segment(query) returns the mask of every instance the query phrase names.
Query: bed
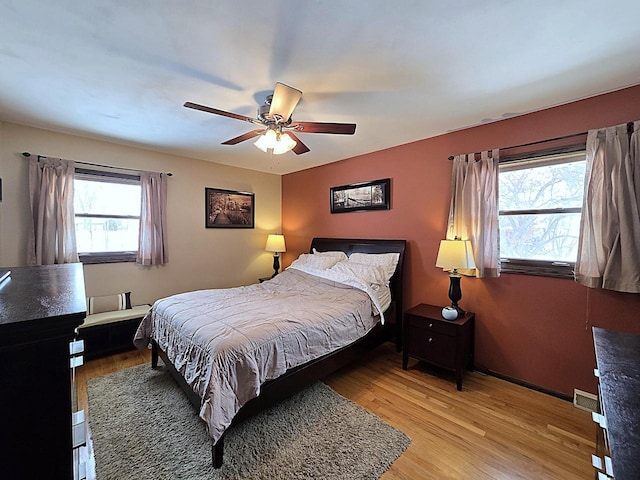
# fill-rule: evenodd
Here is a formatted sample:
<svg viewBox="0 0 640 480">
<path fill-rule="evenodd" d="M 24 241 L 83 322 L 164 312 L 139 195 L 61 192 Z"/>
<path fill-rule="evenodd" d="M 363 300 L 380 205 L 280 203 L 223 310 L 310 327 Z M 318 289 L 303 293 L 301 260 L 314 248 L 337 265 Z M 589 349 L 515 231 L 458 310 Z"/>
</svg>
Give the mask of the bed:
<svg viewBox="0 0 640 480">
<path fill-rule="evenodd" d="M 402 306 L 402 270 L 406 245 L 404 240 L 313 238 L 308 254 L 303 254 L 284 271 L 269 281 L 245 287 L 189 292 L 158 300 L 141 323 L 134 340 L 138 348 L 152 347 L 152 368 L 157 368 L 160 357 L 206 423 L 212 446 L 212 461 L 215 468 L 223 466 L 224 435 L 232 426 L 288 397 L 314 382 L 355 360 L 365 352 L 395 338 L 399 343 Z M 387 280 L 388 288 L 380 288 Z M 388 265 L 389 257 L 396 260 Z"/>
</svg>

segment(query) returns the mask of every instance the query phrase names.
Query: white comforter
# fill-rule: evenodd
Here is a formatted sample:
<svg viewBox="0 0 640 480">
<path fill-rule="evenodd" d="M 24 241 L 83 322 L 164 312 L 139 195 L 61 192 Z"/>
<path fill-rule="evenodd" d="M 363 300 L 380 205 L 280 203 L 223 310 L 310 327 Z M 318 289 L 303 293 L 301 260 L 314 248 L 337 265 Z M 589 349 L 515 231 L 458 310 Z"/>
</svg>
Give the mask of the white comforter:
<svg viewBox="0 0 640 480">
<path fill-rule="evenodd" d="M 200 417 L 207 423 L 209 435 L 214 443 L 220 438 L 239 409 L 249 400 L 259 395 L 262 383 L 278 377 L 290 369 L 347 345 L 365 335 L 381 318 L 375 314 L 381 309 L 378 300 L 365 291 L 367 286 L 355 287 L 290 268 L 271 280 L 260 284 L 229 289 L 204 290 L 175 295 L 157 301 L 143 320 L 136 334 L 134 342 L 138 348 L 145 348 L 153 337 L 188 383 L 202 399 Z"/>
</svg>

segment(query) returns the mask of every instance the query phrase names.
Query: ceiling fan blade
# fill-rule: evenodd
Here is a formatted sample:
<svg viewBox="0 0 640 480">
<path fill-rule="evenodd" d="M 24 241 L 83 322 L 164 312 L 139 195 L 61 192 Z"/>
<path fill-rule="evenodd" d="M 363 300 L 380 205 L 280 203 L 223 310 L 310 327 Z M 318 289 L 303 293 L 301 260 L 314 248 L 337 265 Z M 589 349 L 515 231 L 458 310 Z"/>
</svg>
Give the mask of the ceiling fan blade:
<svg viewBox="0 0 640 480">
<path fill-rule="evenodd" d="M 298 155 L 306 153 L 310 151 L 310 149 L 295 135 L 291 132 L 287 132 L 286 134 L 290 136 L 295 142 L 296 140 L 296 146 L 292 149 L 294 153 Z"/>
<path fill-rule="evenodd" d="M 258 129 L 244 134 L 226 141 L 221 143 L 224 145 L 235 145 L 239 143 L 250 139 L 254 137 L 258 136 L 264 132 L 264 130 L 262 129 Z"/>
<path fill-rule="evenodd" d="M 287 122 L 298 103 L 302 95 L 301 91 L 277 81 L 274 91 L 269 112 L 269 116 L 273 118 L 277 116 L 281 118 L 283 122 Z"/>
<path fill-rule="evenodd" d="M 299 133 L 316 133 L 339 134 L 351 135 L 355 133 L 356 128 L 356 124 L 336 123 L 314 122 L 296 122 L 291 124 L 288 128 L 293 129 Z"/>
<path fill-rule="evenodd" d="M 187 102 L 183 105 L 185 107 L 210 113 L 228 117 L 252 123 L 258 122 L 253 118 L 242 115 L 221 110 L 210 107 L 197 104 L 191 102 Z"/>
</svg>

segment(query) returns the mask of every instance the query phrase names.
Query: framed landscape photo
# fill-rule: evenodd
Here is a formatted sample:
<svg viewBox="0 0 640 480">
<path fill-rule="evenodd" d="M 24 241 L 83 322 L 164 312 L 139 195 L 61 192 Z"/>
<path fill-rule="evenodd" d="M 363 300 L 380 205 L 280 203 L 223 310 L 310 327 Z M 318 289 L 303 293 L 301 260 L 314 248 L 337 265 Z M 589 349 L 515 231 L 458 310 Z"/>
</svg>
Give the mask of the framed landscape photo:
<svg viewBox="0 0 640 480">
<path fill-rule="evenodd" d="M 354 184 L 335 187 L 330 187 L 330 195 L 331 213 L 337 213 L 357 211 L 378 210 L 390 209 L 390 178 L 383 179 Z"/>
<path fill-rule="evenodd" d="M 254 193 L 236 191 L 205 187 L 205 224 L 206 228 L 254 228 L 255 212 L 255 208 Z"/>
</svg>

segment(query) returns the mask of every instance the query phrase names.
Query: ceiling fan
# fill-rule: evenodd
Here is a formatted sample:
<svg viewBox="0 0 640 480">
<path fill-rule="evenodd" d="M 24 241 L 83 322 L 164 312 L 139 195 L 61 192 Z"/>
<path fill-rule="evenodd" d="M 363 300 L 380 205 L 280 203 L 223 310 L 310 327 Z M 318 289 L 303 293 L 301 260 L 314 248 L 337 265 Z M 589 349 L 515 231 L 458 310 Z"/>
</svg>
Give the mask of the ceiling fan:
<svg viewBox="0 0 640 480">
<path fill-rule="evenodd" d="M 226 141 L 221 144 L 226 145 L 234 145 L 259 136 L 254 145 L 266 152 L 270 150 L 275 154 L 281 154 L 290 150 L 299 155 L 311 150 L 297 137 L 296 133 L 318 133 L 351 135 L 355 133 L 356 124 L 316 122 L 303 122 L 293 121 L 291 116 L 302 95 L 302 91 L 277 81 L 273 94 L 267 96 L 264 104 L 258 107 L 257 118 L 253 118 L 189 102 L 184 103 L 185 107 L 249 122 L 262 127 Z"/>
</svg>

